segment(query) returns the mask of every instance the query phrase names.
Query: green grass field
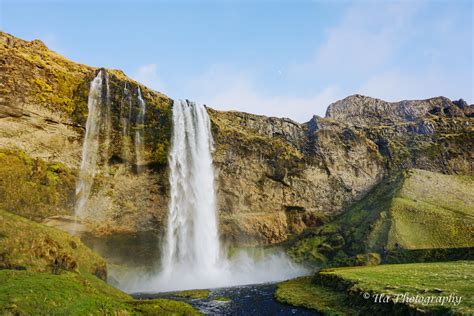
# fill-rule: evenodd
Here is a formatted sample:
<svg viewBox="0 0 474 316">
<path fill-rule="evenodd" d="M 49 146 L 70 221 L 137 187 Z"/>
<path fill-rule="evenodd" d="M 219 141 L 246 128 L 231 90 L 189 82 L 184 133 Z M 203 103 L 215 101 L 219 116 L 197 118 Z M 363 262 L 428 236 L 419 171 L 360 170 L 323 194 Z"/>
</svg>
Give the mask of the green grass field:
<svg viewBox="0 0 474 316">
<path fill-rule="evenodd" d="M 279 284 L 275 295 L 279 301 L 294 305 L 315 309 L 326 314 L 350 314 L 356 311 L 379 311 L 385 308 L 391 309 L 388 303 L 375 303 L 376 295 L 383 295 L 411 307 L 435 313 L 455 313 L 468 315 L 474 313 L 474 261 L 452 261 L 454 262 L 401 264 L 395 265 L 383 265 L 368 267 L 352 267 L 329 269 L 323 270 L 313 278 L 309 277 L 292 280 Z M 410 298 L 414 300 L 418 294 L 419 302 L 407 302 Z M 370 295 L 366 300 L 363 296 L 364 292 Z M 441 303 L 442 297 L 446 297 L 445 302 Z M 428 298 L 434 300 L 428 303 Z M 451 295 L 451 302 L 447 301 Z"/>
</svg>

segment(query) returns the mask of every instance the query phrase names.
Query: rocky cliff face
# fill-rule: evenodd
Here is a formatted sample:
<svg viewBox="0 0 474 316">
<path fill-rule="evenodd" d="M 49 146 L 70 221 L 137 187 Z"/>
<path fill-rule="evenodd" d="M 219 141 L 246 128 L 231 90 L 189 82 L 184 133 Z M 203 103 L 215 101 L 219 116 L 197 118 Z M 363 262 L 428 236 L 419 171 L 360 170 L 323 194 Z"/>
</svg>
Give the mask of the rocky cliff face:
<svg viewBox="0 0 474 316">
<path fill-rule="evenodd" d="M 450 174 L 473 174 L 473 130 L 472 107 L 461 101 L 453 102 L 447 98 L 441 97 L 418 101 L 406 101 L 391 103 L 359 95 L 355 95 L 330 105 L 325 118 L 313 117 L 308 123 L 300 124 L 287 119 L 270 118 L 237 112 L 211 112 L 213 120 L 217 126 L 215 136 L 217 144 L 216 163 L 219 168 L 219 207 L 222 213 L 223 227 L 229 230 L 234 238 L 245 238 L 269 241 L 273 243 L 285 240 L 289 234 L 300 233 L 304 228 L 322 223 L 362 197 L 386 176 L 399 170 L 413 167 Z"/>
<path fill-rule="evenodd" d="M 315 127 L 311 124 L 301 124 L 285 119 L 270 118 L 243 113 L 211 111 L 212 120 L 215 125 L 214 134 L 216 145 L 215 161 L 219 172 L 219 206 L 222 222 L 221 226 L 228 235 L 242 243 L 254 243 L 260 241 L 267 243 L 275 243 L 283 241 L 291 234 L 299 233 L 306 227 L 320 224 L 339 212 L 347 203 L 361 196 L 381 179 L 385 172 L 383 159 L 374 143 L 360 133 L 349 129 L 345 130 L 336 123 L 324 122 L 324 126 Z"/>
<path fill-rule="evenodd" d="M 49 50 L 39 41 L 27 42 L 1 32 L 0 41 L 1 60 L 0 65 L 1 80 L 0 119 L 0 157 L 3 163 L 0 167 L 2 177 L 0 192 L 1 200 L 0 207 L 39 220 L 58 215 L 63 216 L 55 222 L 64 220 L 64 215 L 73 215 L 75 200 L 75 185 L 81 160 L 82 146 L 87 116 L 87 101 L 91 81 L 100 69 L 74 63 Z M 110 117 L 101 121 L 102 132 L 106 130 L 105 125 L 110 125 L 110 132 L 101 134 L 100 157 L 92 191 L 87 228 L 103 234 L 112 231 L 133 232 L 160 228 L 167 211 L 167 154 L 171 132 L 171 99 L 151 90 L 128 78 L 121 71 L 107 70 L 109 85 L 109 94 L 102 104 L 110 106 Z M 136 128 L 140 128 L 136 118 L 139 112 L 137 95 L 139 87 L 147 105 L 146 122 L 144 129 L 145 151 L 143 161 L 145 171 L 139 173 L 133 146 Z"/>
<path fill-rule="evenodd" d="M 301 124 L 288 119 L 272 118 L 237 112 L 222 112 L 209 109 L 216 149 L 214 155 L 218 181 L 218 206 L 221 232 L 224 238 L 242 245 L 273 244 L 285 241 L 292 234 L 297 234 L 307 227 L 320 225 L 341 212 L 353 202 L 360 199 L 386 176 L 399 170 L 413 167 L 450 174 L 473 174 L 473 106 L 441 97 L 427 100 L 392 103 L 357 95 L 337 102 L 329 106 L 326 118 L 314 117 L 307 123 Z M 39 41 L 26 42 L 1 32 L 0 159 L 6 161 L 0 167 L 0 180 L 0 192 L 1 207 L 40 220 L 57 216 L 72 215 L 74 207 L 74 188 L 80 161 L 87 110 L 87 98 L 90 82 L 100 69 L 74 63 L 49 50 Z M 168 180 L 167 157 L 170 144 L 172 100 L 133 81 L 117 70 L 107 70 L 110 91 L 108 100 L 111 116 L 102 124 L 110 124 L 110 134 L 102 137 L 98 172 L 95 178 L 87 227 L 97 233 L 150 231 L 162 232 L 168 204 Z M 140 87 L 147 106 L 144 130 L 145 156 L 139 169 L 133 149 L 138 110 L 137 91 Z M 37 196 L 18 204 L 13 200 L 31 187 L 35 187 Z M 33 211 L 41 200 L 41 212 Z M 9 168 L 12 160 L 19 167 Z"/>
</svg>

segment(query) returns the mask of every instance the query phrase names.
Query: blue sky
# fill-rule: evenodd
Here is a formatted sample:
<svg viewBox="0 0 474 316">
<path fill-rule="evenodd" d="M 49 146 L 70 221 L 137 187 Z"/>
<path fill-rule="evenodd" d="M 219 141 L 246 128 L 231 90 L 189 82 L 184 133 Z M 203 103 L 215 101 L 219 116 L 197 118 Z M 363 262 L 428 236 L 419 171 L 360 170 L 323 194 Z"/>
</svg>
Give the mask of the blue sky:
<svg viewBox="0 0 474 316">
<path fill-rule="evenodd" d="M 473 1 L 286 1 L 41 1 L 1 0 L 0 29 L 27 40 L 41 39 L 52 49 L 75 61 L 95 66 L 122 69 L 128 75 L 149 86 L 174 98 L 186 98 L 207 104 L 216 109 L 232 109 L 267 115 L 288 117 L 304 123 L 314 114 L 323 116 L 329 103 L 358 92 L 391 101 L 406 99 L 418 99 L 441 95 L 454 99 L 464 98 L 470 103 L 474 103 L 473 20 L 474 12 Z"/>
</svg>

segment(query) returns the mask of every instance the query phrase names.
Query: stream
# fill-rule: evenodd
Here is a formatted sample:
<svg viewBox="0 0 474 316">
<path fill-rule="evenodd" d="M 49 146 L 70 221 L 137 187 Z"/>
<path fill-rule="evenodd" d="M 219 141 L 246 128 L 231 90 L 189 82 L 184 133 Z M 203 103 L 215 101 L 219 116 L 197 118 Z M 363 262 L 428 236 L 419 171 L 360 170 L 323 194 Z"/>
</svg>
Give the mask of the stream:
<svg viewBox="0 0 474 316">
<path fill-rule="evenodd" d="M 265 284 L 249 285 L 221 288 L 211 289 L 209 297 L 196 299 L 176 297 L 171 293 L 136 293 L 131 295 L 135 298 L 140 299 L 167 298 L 187 302 L 205 315 L 301 315 L 321 315 L 316 312 L 305 308 L 293 306 L 277 302 L 274 296 L 276 286 L 275 282 Z M 223 297 L 229 299 L 229 301 L 215 300 Z"/>
</svg>

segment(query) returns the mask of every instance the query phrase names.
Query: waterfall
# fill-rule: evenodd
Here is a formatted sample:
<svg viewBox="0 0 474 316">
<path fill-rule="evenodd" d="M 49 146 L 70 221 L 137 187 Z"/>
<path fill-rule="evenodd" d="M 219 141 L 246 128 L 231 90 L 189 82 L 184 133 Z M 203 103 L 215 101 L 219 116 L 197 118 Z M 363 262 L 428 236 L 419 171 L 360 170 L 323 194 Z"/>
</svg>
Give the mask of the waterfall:
<svg viewBox="0 0 474 316">
<path fill-rule="evenodd" d="M 123 97 L 121 101 L 120 114 L 121 118 L 122 132 L 122 156 L 128 166 L 131 160 L 130 145 L 130 127 L 131 123 L 132 103 L 132 96 L 127 83 L 125 83 L 123 93 Z"/>
<path fill-rule="evenodd" d="M 172 149 L 169 157 L 171 193 L 166 240 L 162 262 L 165 273 L 169 273 L 177 267 L 191 267 L 198 271 L 204 271 L 215 268 L 220 260 L 220 249 L 216 213 L 216 201 L 214 183 L 214 173 L 211 152 L 213 148 L 213 143 L 207 111 L 204 106 L 180 100 L 174 102 L 173 109 L 173 124 Z"/>
<path fill-rule="evenodd" d="M 137 276 L 122 280 L 120 287 L 129 292 L 158 291 L 168 291 L 219 287 L 260 283 L 283 280 L 306 274 L 308 271 L 292 262 L 282 251 L 276 250 L 270 255 L 262 250 L 258 260 L 242 250 L 229 258 L 222 253 L 218 231 L 215 179 L 212 157 L 213 145 L 209 116 L 205 107 L 188 101 L 176 100 L 173 104 L 173 125 L 172 146 L 169 156 L 170 201 L 167 228 L 161 260 L 161 268 L 157 274 Z"/>
<path fill-rule="evenodd" d="M 101 111 L 101 106 L 103 98 L 103 82 L 104 72 L 102 69 L 93 80 L 90 85 L 90 89 L 88 99 L 88 112 L 85 135 L 83 144 L 82 157 L 78 180 L 76 186 L 76 198 L 77 196 L 75 211 L 75 215 L 79 217 L 84 217 L 95 174 L 98 154 Z"/>
<path fill-rule="evenodd" d="M 139 106 L 138 113 L 136 118 L 135 135 L 135 145 L 136 159 L 137 171 L 139 174 L 142 170 L 142 168 L 144 149 L 144 128 L 145 122 L 146 104 L 142 96 L 140 87 L 138 87 L 137 97 Z"/>
<path fill-rule="evenodd" d="M 103 154 L 104 162 L 106 165 L 108 164 L 109 156 L 111 141 L 112 125 L 111 104 L 110 95 L 109 76 L 107 72 L 105 72 L 106 97 L 106 102 L 105 100 L 106 105 L 104 126 L 105 134 L 105 149 Z"/>
</svg>

